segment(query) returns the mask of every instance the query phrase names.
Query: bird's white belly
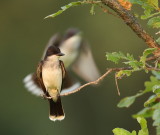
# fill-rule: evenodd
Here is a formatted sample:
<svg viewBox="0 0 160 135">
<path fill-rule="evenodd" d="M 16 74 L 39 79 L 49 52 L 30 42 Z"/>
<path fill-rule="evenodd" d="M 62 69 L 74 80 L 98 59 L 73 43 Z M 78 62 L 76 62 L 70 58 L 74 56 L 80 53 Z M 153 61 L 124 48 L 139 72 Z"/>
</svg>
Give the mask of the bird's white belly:
<svg viewBox="0 0 160 135">
<path fill-rule="evenodd" d="M 49 94 L 52 98 L 57 97 L 57 96 L 60 92 L 62 83 L 62 71 L 60 67 L 59 68 L 59 64 L 58 66 L 53 66 L 49 65 L 45 64 L 47 65 L 42 69 L 42 76 L 44 85 Z"/>
</svg>

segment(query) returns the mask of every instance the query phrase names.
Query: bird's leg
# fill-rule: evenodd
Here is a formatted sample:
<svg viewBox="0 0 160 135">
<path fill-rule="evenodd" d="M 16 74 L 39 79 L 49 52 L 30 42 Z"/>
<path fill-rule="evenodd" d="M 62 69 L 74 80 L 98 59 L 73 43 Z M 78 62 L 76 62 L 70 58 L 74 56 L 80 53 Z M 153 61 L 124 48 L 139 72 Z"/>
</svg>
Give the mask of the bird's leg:
<svg viewBox="0 0 160 135">
<path fill-rule="evenodd" d="M 45 94 L 41 94 L 41 96 L 45 99 L 51 99 L 53 97 L 48 96 Z"/>
</svg>

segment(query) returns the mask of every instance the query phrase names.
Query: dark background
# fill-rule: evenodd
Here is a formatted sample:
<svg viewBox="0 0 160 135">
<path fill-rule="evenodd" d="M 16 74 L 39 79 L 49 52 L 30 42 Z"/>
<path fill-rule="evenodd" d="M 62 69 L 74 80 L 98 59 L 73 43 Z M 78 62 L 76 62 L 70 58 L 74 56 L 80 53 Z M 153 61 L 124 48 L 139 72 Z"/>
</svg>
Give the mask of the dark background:
<svg viewBox="0 0 160 135">
<path fill-rule="evenodd" d="M 128 109 L 120 109 L 115 106 L 121 98 L 135 94 L 139 90 L 143 90 L 144 88 L 143 82 L 149 79 L 149 75 L 147 75 L 143 72 L 135 73 L 130 77 L 119 81 L 119 85 L 121 93 L 120 98 L 117 93 L 113 74 L 108 76 L 102 81 L 100 85 L 95 87 L 89 86 L 85 88 L 81 91 L 75 94 L 62 98 L 66 116 L 64 120 L 60 122 L 53 122 L 48 119 L 48 103 L 44 100 L 34 96 L 27 92 L 22 83 L 23 78 L 29 73 L 35 71 L 36 66 L 41 56 L 46 43 L 47 43 L 52 34 L 59 32 L 63 33 L 67 29 L 71 27 L 79 28 L 83 33 L 83 37 L 90 42 L 96 62 L 102 74 L 104 73 L 108 67 L 113 67 L 118 66 L 106 61 L 105 52 L 121 51 L 125 53 L 128 52 L 135 55 L 137 59 L 142 53 L 143 49 L 147 47 L 143 41 L 137 37 L 129 27 L 120 19 L 108 14 L 104 13 L 98 8 L 96 8 L 96 15 L 92 16 L 89 12 L 90 6 L 88 5 L 71 8 L 59 16 L 53 19 L 42 19 L 46 16 L 60 9 L 60 7 L 72 1 L 70 0 L 63 1 L 55 0 L 0 0 L 0 58 L 1 64 L 0 68 L 1 76 L 0 91 L 1 89 L 0 108 L 0 134 L 5 135 L 53 135 L 51 134 L 60 135 L 100 135 L 104 134 L 109 135 L 113 134 L 112 129 L 120 127 L 130 130 L 137 130 L 140 128 L 136 120 L 131 118 L 131 114 L 133 114 L 140 110 L 143 106 L 143 101 L 147 98 L 145 97 L 140 98 L 133 106 Z M 151 33 L 151 28 L 147 30 Z"/>
</svg>

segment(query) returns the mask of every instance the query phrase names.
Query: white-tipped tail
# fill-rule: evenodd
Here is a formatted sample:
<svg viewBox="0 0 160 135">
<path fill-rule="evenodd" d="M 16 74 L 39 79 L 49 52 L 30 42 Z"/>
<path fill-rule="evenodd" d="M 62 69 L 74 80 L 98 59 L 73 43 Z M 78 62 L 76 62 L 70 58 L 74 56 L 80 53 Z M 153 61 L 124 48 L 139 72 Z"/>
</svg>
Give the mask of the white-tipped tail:
<svg viewBox="0 0 160 135">
<path fill-rule="evenodd" d="M 49 116 L 49 118 L 50 120 L 55 122 L 56 121 L 60 121 L 64 119 L 66 117 L 64 116 L 56 116 L 58 117 L 53 116 Z"/>
</svg>

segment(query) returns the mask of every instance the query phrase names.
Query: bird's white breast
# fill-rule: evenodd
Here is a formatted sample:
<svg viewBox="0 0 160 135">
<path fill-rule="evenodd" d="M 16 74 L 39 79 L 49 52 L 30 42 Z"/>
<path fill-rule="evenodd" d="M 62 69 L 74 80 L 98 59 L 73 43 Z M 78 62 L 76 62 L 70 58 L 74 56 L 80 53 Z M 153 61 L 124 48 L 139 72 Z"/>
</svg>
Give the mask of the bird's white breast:
<svg viewBox="0 0 160 135">
<path fill-rule="evenodd" d="M 62 72 L 59 61 L 57 57 L 58 56 L 49 56 L 51 57 L 47 59 L 44 64 L 42 70 L 42 74 L 43 82 L 45 86 L 47 91 L 48 91 L 50 96 L 54 98 L 55 97 L 60 93 L 62 82 Z"/>
</svg>

